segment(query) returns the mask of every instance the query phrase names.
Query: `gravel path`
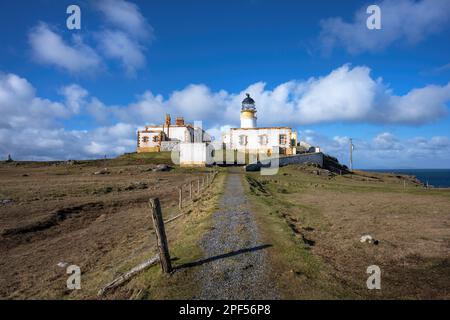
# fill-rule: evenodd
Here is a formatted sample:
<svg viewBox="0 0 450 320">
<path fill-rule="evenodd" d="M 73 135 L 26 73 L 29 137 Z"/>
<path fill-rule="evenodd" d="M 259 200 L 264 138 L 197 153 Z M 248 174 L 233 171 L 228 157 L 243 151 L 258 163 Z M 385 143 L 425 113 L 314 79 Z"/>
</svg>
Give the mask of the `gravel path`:
<svg viewBox="0 0 450 320">
<path fill-rule="evenodd" d="M 201 262 L 198 272 L 201 288 L 200 299 L 274 299 L 278 297 L 274 288 L 267 276 L 270 272 L 270 268 L 266 255 L 266 251 L 270 245 L 261 242 L 253 215 L 249 212 L 241 178 L 242 173 L 230 172 L 228 175 L 223 196 L 220 203 L 220 211 L 213 213 L 213 229 L 208 232 L 201 241 L 201 245 L 205 254 L 206 259 Z"/>
</svg>

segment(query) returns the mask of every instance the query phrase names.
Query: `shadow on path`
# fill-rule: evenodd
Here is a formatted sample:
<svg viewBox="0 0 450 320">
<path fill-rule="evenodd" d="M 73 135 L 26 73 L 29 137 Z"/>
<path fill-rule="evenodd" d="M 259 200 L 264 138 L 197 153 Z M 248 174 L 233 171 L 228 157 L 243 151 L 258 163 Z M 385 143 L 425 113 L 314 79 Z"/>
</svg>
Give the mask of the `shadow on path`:
<svg viewBox="0 0 450 320">
<path fill-rule="evenodd" d="M 176 270 L 194 267 L 198 266 L 214 261 L 227 258 L 246 253 L 261 250 L 268 248 L 273 246 L 270 244 L 263 244 L 265 245 L 261 245 L 249 248 L 246 248 L 234 251 L 224 254 L 219 255 L 189 263 L 184 264 L 174 268 Z"/>
</svg>

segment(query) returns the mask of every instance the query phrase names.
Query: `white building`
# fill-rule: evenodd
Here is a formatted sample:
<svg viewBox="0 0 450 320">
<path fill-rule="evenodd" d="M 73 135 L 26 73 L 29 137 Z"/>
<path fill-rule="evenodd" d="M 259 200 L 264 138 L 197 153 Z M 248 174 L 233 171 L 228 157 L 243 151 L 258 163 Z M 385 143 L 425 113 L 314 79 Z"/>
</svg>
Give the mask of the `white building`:
<svg viewBox="0 0 450 320">
<path fill-rule="evenodd" d="M 320 152 L 318 148 L 302 142 L 297 143 L 297 134 L 289 127 L 257 127 L 257 120 L 255 102 L 248 93 L 246 98 L 242 102 L 240 119 L 241 123 L 240 128 L 232 128 L 222 136 L 222 141 L 212 142 L 210 137 L 203 129 L 184 123 L 184 118 L 177 118 L 175 124 L 171 124 L 170 115 L 166 115 L 166 120 L 163 125 L 151 126 L 146 126 L 144 130 L 138 131 L 137 146 L 137 152 L 149 152 L 172 151 L 176 145 L 179 152 L 179 166 L 204 166 L 216 163 L 224 163 L 229 164 L 249 162 L 263 154 L 270 156 L 278 154 L 283 155 L 292 155 L 298 153 L 309 153 Z"/>
<path fill-rule="evenodd" d="M 190 124 L 185 124 L 183 117 L 177 117 L 175 124 L 172 124 L 170 115 L 166 115 L 166 122 L 162 125 L 153 125 L 145 126 L 145 129 L 137 131 L 137 153 L 148 152 L 152 152 L 171 151 L 174 147 L 180 143 L 207 142 L 211 141 L 210 138 L 202 128 L 193 126 Z"/>
<path fill-rule="evenodd" d="M 255 102 L 248 93 L 247 96 L 242 102 L 241 114 L 240 118 L 241 122 L 241 128 L 231 128 L 229 132 L 223 135 L 223 141 L 225 149 L 248 153 L 265 153 L 270 156 L 273 152 L 288 155 L 296 153 L 295 148 L 297 144 L 297 134 L 289 127 L 257 127 L 257 120 Z"/>
</svg>

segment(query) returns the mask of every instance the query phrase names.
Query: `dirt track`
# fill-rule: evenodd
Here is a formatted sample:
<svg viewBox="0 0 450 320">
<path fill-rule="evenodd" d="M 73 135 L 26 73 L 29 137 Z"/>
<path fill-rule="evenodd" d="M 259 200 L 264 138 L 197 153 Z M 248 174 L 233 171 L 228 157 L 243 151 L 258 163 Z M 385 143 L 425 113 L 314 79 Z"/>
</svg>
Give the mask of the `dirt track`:
<svg viewBox="0 0 450 320">
<path fill-rule="evenodd" d="M 278 297 L 274 286 L 269 280 L 270 267 L 265 252 L 270 248 L 270 244 L 262 243 L 259 236 L 255 220 L 247 205 L 247 201 L 242 184 L 242 174 L 235 172 L 231 172 L 226 181 L 224 194 L 220 202 L 220 210 L 213 214 L 213 228 L 204 237 L 201 244 L 205 254 L 205 260 L 201 261 L 201 266 L 198 272 L 201 289 L 200 299 L 274 299 Z"/>
</svg>

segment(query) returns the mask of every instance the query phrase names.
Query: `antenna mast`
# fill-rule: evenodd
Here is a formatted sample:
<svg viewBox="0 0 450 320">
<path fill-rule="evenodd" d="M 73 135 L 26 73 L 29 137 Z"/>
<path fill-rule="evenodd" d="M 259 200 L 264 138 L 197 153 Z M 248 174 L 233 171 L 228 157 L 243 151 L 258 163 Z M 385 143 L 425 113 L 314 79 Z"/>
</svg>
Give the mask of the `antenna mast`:
<svg viewBox="0 0 450 320">
<path fill-rule="evenodd" d="M 354 150 L 353 140 L 351 137 L 349 140 L 350 146 L 349 144 L 350 154 L 349 152 L 350 156 L 350 171 L 353 172 L 353 148 Z"/>
</svg>

